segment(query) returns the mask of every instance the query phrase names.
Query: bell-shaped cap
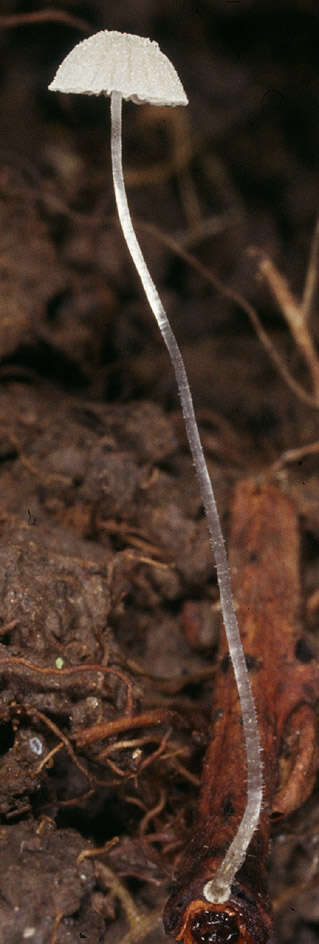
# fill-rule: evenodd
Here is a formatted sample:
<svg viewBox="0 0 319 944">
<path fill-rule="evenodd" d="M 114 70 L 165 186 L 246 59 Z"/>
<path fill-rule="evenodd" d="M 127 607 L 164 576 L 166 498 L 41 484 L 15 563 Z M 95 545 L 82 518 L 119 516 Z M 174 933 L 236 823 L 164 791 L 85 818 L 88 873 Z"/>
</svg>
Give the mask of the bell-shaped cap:
<svg viewBox="0 0 319 944">
<path fill-rule="evenodd" d="M 171 62 L 161 51 L 157 43 L 143 37 L 107 30 L 95 34 L 76 45 L 59 66 L 55 77 L 49 86 L 49 90 L 68 93 L 91 94 L 95 95 L 102 94 L 110 95 L 113 91 L 120 92 L 124 99 L 129 99 L 137 103 L 149 103 L 157 105 L 186 105 L 188 101 L 180 80 Z"/>
</svg>

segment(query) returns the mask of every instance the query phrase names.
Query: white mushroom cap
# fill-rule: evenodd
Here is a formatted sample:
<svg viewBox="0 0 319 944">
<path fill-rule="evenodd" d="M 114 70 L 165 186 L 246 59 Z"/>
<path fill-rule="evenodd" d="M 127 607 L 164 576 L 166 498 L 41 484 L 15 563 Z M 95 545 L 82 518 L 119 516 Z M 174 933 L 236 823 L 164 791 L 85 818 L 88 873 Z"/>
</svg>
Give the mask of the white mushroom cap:
<svg viewBox="0 0 319 944">
<path fill-rule="evenodd" d="M 113 91 L 120 92 L 124 99 L 129 99 L 137 103 L 149 103 L 157 105 L 186 105 L 188 101 L 180 80 L 171 62 L 161 51 L 157 43 L 146 38 L 114 31 L 105 30 L 95 34 L 76 45 L 63 61 L 49 87 L 50 91 L 58 91 L 66 93 L 92 94 L 97 95 L 103 93 L 109 96 Z"/>
</svg>

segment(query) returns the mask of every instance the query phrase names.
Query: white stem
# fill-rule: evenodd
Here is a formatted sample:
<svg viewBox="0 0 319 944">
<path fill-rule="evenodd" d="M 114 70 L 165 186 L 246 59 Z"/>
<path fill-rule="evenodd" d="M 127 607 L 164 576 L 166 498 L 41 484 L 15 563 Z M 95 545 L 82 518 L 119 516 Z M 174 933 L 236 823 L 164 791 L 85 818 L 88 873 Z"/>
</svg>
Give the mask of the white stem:
<svg viewBox="0 0 319 944">
<path fill-rule="evenodd" d="M 240 699 L 247 758 L 247 802 L 244 814 L 237 832 L 215 877 L 206 884 L 203 892 L 208 902 L 219 903 L 227 900 L 234 877 L 244 861 L 247 849 L 259 821 L 262 801 L 262 767 L 257 717 L 233 601 L 228 561 L 214 494 L 201 443 L 189 385 L 181 353 L 156 288 L 147 267 L 134 230 L 128 206 L 122 169 L 122 95 L 114 91 L 111 95 L 111 137 L 112 169 L 118 215 L 126 242 L 152 311 L 157 321 L 169 354 L 175 373 L 187 435 L 195 468 L 199 481 L 201 497 L 206 514 L 211 543 L 215 559 L 223 619 L 232 663 Z"/>
</svg>

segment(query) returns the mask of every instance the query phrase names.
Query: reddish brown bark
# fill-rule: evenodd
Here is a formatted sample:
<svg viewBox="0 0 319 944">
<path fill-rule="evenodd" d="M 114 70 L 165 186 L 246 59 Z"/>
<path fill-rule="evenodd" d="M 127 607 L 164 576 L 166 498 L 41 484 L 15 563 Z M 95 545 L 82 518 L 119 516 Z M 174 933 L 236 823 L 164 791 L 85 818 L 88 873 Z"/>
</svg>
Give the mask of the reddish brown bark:
<svg viewBox="0 0 319 944">
<path fill-rule="evenodd" d="M 245 481 L 237 487 L 232 509 L 229 553 L 234 594 L 238 610 L 239 623 L 256 704 L 263 755 L 264 799 L 260 823 L 247 852 L 246 861 L 234 881 L 229 902 L 217 906 L 208 904 L 203 897 L 203 886 L 215 873 L 238 827 L 246 804 L 246 767 L 240 707 L 225 640 L 221 641 L 213 708 L 211 738 L 204 762 L 198 812 L 191 841 L 179 865 L 173 891 L 166 907 L 164 921 L 167 932 L 189 944 L 213 944 L 217 942 L 263 944 L 272 938 L 271 908 L 267 892 L 267 860 L 271 812 L 287 814 L 304 802 L 312 790 L 318 759 L 316 747 L 314 706 L 319 696 L 319 673 L 310 648 L 300 633 L 300 597 L 298 520 L 292 502 L 274 485 Z"/>
</svg>

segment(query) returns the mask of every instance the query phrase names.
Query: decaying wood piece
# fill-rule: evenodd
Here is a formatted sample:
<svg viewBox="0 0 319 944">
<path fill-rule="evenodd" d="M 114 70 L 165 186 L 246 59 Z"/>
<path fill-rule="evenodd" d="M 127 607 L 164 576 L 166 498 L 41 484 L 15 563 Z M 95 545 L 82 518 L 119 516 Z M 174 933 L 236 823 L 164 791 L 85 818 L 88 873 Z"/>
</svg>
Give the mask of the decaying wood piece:
<svg viewBox="0 0 319 944">
<path fill-rule="evenodd" d="M 298 523 L 295 510 L 289 499 L 273 484 L 256 485 L 253 481 L 243 481 L 237 488 L 232 508 L 229 550 L 234 594 L 238 609 L 238 618 L 256 704 L 263 755 L 264 799 L 260 823 L 249 847 L 246 860 L 236 877 L 229 901 L 221 905 L 207 904 L 202 889 L 218 868 L 241 820 L 246 800 L 246 763 L 239 702 L 225 642 L 221 642 L 213 708 L 211 738 L 204 764 L 198 812 L 190 843 L 179 864 L 171 895 L 164 912 L 165 931 L 188 944 L 263 944 L 272 940 L 271 906 L 267 891 L 267 861 L 271 812 L 287 814 L 303 803 L 311 792 L 318 763 L 316 744 L 315 706 L 319 696 L 319 670 L 308 644 L 300 633 L 300 596 Z"/>
</svg>

